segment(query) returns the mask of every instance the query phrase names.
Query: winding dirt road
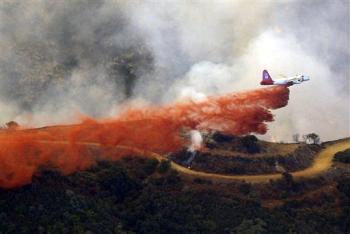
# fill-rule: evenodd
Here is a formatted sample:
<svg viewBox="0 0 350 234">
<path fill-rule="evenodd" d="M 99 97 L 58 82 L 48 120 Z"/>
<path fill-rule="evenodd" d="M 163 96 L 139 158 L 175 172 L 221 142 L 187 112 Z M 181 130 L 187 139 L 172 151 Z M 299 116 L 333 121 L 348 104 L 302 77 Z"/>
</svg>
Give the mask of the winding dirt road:
<svg viewBox="0 0 350 234">
<path fill-rule="evenodd" d="M 326 149 L 323 150 L 316 156 L 312 166 L 303 170 L 291 173 L 295 179 L 306 178 L 317 176 L 321 173 L 327 171 L 331 167 L 334 154 L 345 149 L 350 148 L 350 139 L 346 139 L 335 143 L 326 145 Z M 207 179 L 224 182 L 232 182 L 232 180 L 239 180 L 252 183 L 264 183 L 281 178 L 281 174 L 274 174 L 252 175 L 226 175 L 210 173 L 195 171 L 191 170 L 173 162 L 171 163 L 172 167 L 179 172 L 188 176 L 193 177 L 199 177 L 205 179 Z"/>
<path fill-rule="evenodd" d="M 174 162 L 171 162 L 171 167 L 182 175 L 188 178 L 201 178 L 211 180 L 215 182 L 224 182 L 228 183 L 234 181 L 243 181 L 251 183 L 264 183 L 281 178 L 281 174 L 273 174 L 251 175 L 226 175 L 203 172 L 199 171 L 195 171 L 182 166 Z M 306 178 L 317 176 L 321 173 L 327 171 L 331 167 L 334 154 L 345 149 L 350 148 L 350 138 L 349 138 L 332 143 L 326 144 L 326 148 L 316 155 L 315 159 L 311 167 L 307 168 L 303 170 L 291 173 L 295 179 Z M 144 151 L 136 148 L 132 148 L 125 146 L 118 146 L 118 148 L 123 149 L 131 150 L 137 154 L 144 155 L 149 157 L 153 157 L 159 160 L 164 160 L 168 159 L 164 156 L 156 153 Z M 95 147 L 99 147 L 100 143 L 82 142 L 77 144 Z M 43 143 L 66 144 L 69 142 L 63 141 L 40 141 Z"/>
</svg>

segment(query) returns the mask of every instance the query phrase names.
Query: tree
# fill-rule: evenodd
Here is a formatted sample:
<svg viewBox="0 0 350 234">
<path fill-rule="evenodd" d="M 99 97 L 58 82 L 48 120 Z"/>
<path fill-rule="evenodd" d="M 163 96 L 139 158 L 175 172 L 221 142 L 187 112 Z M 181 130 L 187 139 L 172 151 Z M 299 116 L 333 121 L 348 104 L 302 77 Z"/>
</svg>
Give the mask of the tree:
<svg viewBox="0 0 350 234">
<path fill-rule="evenodd" d="M 6 123 L 6 128 L 12 130 L 16 130 L 19 126 L 19 124 L 18 123 L 14 121 L 11 121 Z"/>
<path fill-rule="evenodd" d="M 338 151 L 335 155 L 333 159 L 333 161 L 336 161 L 344 163 L 350 163 L 350 148 L 343 151 L 339 152 Z"/>
<path fill-rule="evenodd" d="M 350 198 L 350 177 L 346 177 L 341 179 L 338 181 L 337 189 L 349 198 Z"/>
<path fill-rule="evenodd" d="M 281 180 L 278 183 L 278 185 L 279 189 L 284 190 L 285 193 L 282 194 L 285 196 L 287 196 L 292 192 L 296 191 L 297 187 L 297 185 L 294 180 L 293 175 L 288 172 L 284 172 L 283 171 L 282 176 Z"/>
<path fill-rule="evenodd" d="M 319 144 L 320 142 L 320 138 L 317 134 L 313 133 L 309 134 L 307 136 L 313 143 L 314 144 Z"/>
<path fill-rule="evenodd" d="M 147 159 L 143 168 L 143 169 L 146 174 L 146 175 L 150 175 L 154 173 L 159 163 L 160 162 L 156 159 Z"/>
<path fill-rule="evenodd" d="M 282 178 L 285 184 L 289 187 L 290 187 L 294 184 L 294 180 L 292 174 L 288 173 L 289 172 L 285 172 L 283 173 L 282 174 Z"/>
<path fill-rule="evenodd" d="M 308 144 L 319 144 L 320 142 L 320 137 L 315 133 L 309 133 L 311 134 L 303 135 L 304 142 Z"/>
<path fill-rule="evenodd" d="M 158 172 L 162 174 L 167 172 L 171 167 L 171 161 L 169 160 L 161 160 L 161 161 L 158 168 Z"/>
<path fill-rule="evenodd" d="M 258 153 L 260 152 L 260 148 L 258 144 L 258 139 L 253 135 L 246 135 L 248 136 L 244 136 L 241 140 L 242 144 L 245 149 L 246 152 L 251 153 Z"/>
<path fill-rule="evenodd" d="M 298 133 L 295 134 L 294 133 L 292 137 L 294 142 L 299 143 L 300 134 Z"/>
<path fill-rule="evenodd" d="M 258 234 L 267 233 L 266 226 L 267 228 L 267 225 L 265 221 L 259 218 L 252 220 L 250 220 L 244 219 L 241 224 L 234 228 L 233 232 L 230 233 L 249 234 Z"/>
<path fill-rule="evenodd" d="M 305 143 L 307 143 L 307 135 L 303 134 L 305 135 L 302 135 L 303 141 Z"/>
<path fill-rule="evenodd" d="M 238 188 L 239 190 L 242 194 L 247 195 L 249 194 L 252 188 L 251 184 L 247 183 L 242 183 Z"/>
</svg>

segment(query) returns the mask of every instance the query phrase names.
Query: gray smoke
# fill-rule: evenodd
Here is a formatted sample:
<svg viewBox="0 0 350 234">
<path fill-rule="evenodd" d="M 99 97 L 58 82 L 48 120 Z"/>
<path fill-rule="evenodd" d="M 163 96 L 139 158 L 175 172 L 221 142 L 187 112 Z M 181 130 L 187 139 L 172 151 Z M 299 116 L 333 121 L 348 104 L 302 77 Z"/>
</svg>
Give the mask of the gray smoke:
<svg viewBox="0 0 350 234">
<path fill-rule="evenodd" d="M 80 114 L 98 117 L 106 115 L 112 107 L 117 105 L 127 98 L 132 96 L 134 84 L 141 74 L 152 71 L 153 56 L 144 45 L 144 39 L 140 37 L 136 31 L 131 28 L 125 6 L 121 3 L 109 1 L 36 1 L 1 1 L 0 26 L 0 50 L 1 54 L 0 63 L 0 106 L 4 112 L 1 117 L 2 122 L 9 119 L 17 119 L 21 122 L 29 122 L 42 124 L 68 121 Z"/>
<path fill-rule="evenodd" d="M 280 1 L 239 0 L 233 1 L 92 1 L 1 1 L 0 6 L 0 109 L 2 113 L 0 121 L 16 120 L 34 125 L 70 121 L 80 114 L 96 117 L 115 115 L 124 103 L 165 103 L 185 98 L 200 99 L 208 96 L 258 87 L 262 69 L 268 69 L 274 79 L 280 74 L 288 75 L 303 74 L 311 76 L 311 81 L 291 89 L 290 105 L 276 112 L 276 122 L 271 124 L 271 129 L 266 137 L 273 137 L 278 140 L 290 140 L 293 133 L 317 132 L 324 140 L 349 136 L 349 116 L 350 12 L 350 4 L 348 0 Z"/>
</svg>

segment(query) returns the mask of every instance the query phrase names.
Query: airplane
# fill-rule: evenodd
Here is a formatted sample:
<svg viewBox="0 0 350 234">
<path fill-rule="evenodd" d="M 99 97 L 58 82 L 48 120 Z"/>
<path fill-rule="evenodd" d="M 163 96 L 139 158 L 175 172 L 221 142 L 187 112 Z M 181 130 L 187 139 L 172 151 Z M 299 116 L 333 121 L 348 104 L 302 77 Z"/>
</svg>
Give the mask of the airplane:
<svg viewBox="0 0 350 234">
<path fill-rule="evenodd" d="M 283 85 L 290 86 L 296 84 L 300 84 L 305 81 L 309 81 L 311 77 L 303 75 L 298 75 L 286 78 L 273 80 L 272 79 L 269 74 L 267 70 L 263 70 L 262 81 L 259 83 L 262 85 Z"/>
</svg>

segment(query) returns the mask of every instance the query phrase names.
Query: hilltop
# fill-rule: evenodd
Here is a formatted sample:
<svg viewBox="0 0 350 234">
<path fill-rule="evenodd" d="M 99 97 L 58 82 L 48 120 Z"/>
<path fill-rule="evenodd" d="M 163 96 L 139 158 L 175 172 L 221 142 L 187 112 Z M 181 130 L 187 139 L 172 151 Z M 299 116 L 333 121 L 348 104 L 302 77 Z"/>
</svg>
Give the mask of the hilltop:
<svg viewBox="0 0 350 234">
<path fill-rule="evenodd" d="M 191 153 L 185 149 L 170 156 L 171 159 L 180 164 L 186 166 L 190 166 L 194 170 L 223 174 L 242 175 L 247 174 L 252 175 L 263 174 L 280 173 L 286 171 L 292 172 L 306 168 L 310 166 L 316 154 L 322 149 L 322 145 L 314 145 L 303 143 L 276 143 L 258 140 L 255 136 L 249 135 L 243 137 L 226 135 L 216 133 L 205 138 L 204 145 L 204 149 L 197 153 L 190 165 L 188 165 Z"/>
</svg>

